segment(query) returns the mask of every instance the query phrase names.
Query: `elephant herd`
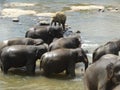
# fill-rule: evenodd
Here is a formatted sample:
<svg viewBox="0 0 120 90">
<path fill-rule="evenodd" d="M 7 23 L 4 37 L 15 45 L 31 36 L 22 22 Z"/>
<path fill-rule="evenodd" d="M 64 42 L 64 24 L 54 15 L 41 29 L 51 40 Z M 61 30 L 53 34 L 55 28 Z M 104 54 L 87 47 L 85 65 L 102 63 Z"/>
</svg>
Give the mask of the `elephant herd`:
<svg viewBox="0 0 120 90">
<path fill-rule="evenodd" d="M 66 17 L 67 16 L 63 13 L 58 12 L 53 18 L 50 25 L 45 26 L 47 25 L 42 26 L 40 25 L 32 28 L 25 33 L 25 37 L 20 38 L 16 38 L 8 40 L 1 41 L 0 44 L 0 63 L 1 71 L 5 74 L 7 74 L 10 68 L 14 68 L 25 67 L 26 69 L 27 74 L 31 76 L 35 75 L 36 63 L 37 60 L 39 60 L 40 72 L 41 68 L 47 77 L 48 75 L 56 73 L 54 74 L 60 73 L 64 71 L 68 77 L 73 78 L 75 77 L 75 64 L 79 62 L 83 62 L 85 64 L 84 81 L 85 86 L 85 90 L 120 90 L 120 58 L 119 54 L 120 48 L 120 40 L 112 41 L 107 42 L 105 45 L 102 45 L 95 49 L 93 53 L 92 64 L 89 65 L 89 61 L 87 57 L 86 53 L 82 47 L 81 49 L 81 42 L 80 37 L 76 36 L 70 36 L 64 37 L 65 27 Z M 55 23 L 54 24 L 54 25 L 51 24 Z M 55 24 L 59 23 L 58 24 L 58 25 Z"/>
<path fill-rule="evenodd" d="M 85 89 L 86 90 L 120 90 L 120 58 L 119 54 L 120 48 L 120 40 L 116 40 L 114 41 L 110 41 L 106 43 L 105 44 L 100 46 L 94 50 L 93 55 L 93 59 L 92 57 L 93 62 L 92 63 L 86 70 L 84 75 Z"/>
<path fill-rule="evenodd" d="M 67 16 L 63 13 L 58 12 L 53 18 L 53 20 L 51 21 L 51 25 L 43 25 L 44 26 L 39 25 L 32 28 L 29 29 L 31 30 L 26 31 L 25 36 L 24 34 L 25 37 L 9 39 L 10 40 L 4 40 L 0 42 L 0 63 L 1 71 L 5 74 L 7 74 L 11 68 L 17 68 L 24 67 L 26 71 L 27 74 L 31 76 L 35 75 L 36 63 L 37 60 L 39 60 L 40 70 L 43 69 L 43 71 L 45 74 L 45 75 L 49 76 L 50 74 L 63 72 L 65 70 L 68 77 L 73 78 L 75 77 L 75 64 L 79 62 L 83 62 L 85 65 L 85 69 L 87 69 L 89 62 L 88 64 L 88 59 L 86 54 L 82 48 L 81 49 L 81 44 L 80 37 L 76 36 L 72 36 L 64 37 L 65 27 L 66 17 Z M 59 23 L 58 24 L 58 25 L 55 24 Z M 53 24 L 54 22 L 54 25 L 52 25 Z"/>
</svg>

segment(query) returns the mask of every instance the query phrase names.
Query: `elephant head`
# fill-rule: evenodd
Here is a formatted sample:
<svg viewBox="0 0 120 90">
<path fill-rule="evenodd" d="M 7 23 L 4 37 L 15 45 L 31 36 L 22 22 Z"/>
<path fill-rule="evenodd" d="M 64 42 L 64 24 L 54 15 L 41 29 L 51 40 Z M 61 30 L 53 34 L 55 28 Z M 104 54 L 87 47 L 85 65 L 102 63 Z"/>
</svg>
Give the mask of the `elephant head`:
<svg viewBox="0 0 120 90">
<path fill-rule="evenodd" d="M 61 26 L 50 26 L 48 30 L 49 35 L 55 38 L 58 38 L 63 37 L 63 30 Z"/>
<path fill-rule="evenodd" d="M 106 67 L 108 80 L 110 80 L 114 83 L 113 84 L 117 85 L 120 84 L 120 59 L 114 63 L 111 63 Z"/>
<path fill-rule="evenodd" d="M 44 43 L 44 44 L 36 46 L 36 59 L 40 59 L 42 55 L 43 54 L 48 51 L 48 45 Z"/>
<path fill-rule="evenodd" d="M 76 56 L 77 54 L 77 58 L 76 63 L 79 62 L 83 62 L 85 65 L 85 71 L 87 69 L 88 65 L 89 64 L 88 59 L 86 54 L 82 48 L 79 48 L 75 49 L 77 52 Z"/>
</svg>

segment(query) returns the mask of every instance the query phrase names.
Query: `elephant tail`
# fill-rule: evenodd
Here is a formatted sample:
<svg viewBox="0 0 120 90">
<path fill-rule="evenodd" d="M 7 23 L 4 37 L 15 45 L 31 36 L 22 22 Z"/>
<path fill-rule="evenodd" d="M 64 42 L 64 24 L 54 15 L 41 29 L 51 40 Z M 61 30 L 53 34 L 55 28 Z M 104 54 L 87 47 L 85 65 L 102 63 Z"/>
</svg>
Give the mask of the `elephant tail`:
<svg viewBox="0 0 120 90">
<path fill-rule="evenodd" d="M 83 61 L 85 65 L 85 71 L 88 67 L 89 61 L 87 56 L 84 50 L 82 48 L 82 52 L 84 57 L 84 61 Z"/>
</svg>

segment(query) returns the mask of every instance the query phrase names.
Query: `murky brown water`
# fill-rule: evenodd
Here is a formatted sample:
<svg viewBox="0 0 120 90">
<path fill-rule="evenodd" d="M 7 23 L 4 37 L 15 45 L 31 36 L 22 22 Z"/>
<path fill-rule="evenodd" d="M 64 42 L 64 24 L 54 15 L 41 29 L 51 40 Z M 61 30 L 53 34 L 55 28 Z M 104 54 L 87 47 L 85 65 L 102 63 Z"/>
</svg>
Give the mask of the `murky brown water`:
<svg viewBox="0 0 120 90">
<path fill-rule="evenodd" d="M 82 79 L 83 77 L 83 73 L 80 73 L 80 68 L 77 68 L 76 71 L 76 78 L 74 79 L 68 79 L 65 75 L 64 73 L 59 74 L 57 75 L 53 75 L 49 77 L 46 77 L 44 76 L 42 70 L 41 72 L 37 66 L 36 73 L 36 75 L 32 77 L 26 75 L 25 72 L 19 69 L 15 70 L 10 70 L 8 74 L 8 75 L 1 74 L 3 73 L 0 70 L 0 90 L 74 90 L 72 89 L 77 90 L 84 90 L 84 87 Z"/>
</svg>

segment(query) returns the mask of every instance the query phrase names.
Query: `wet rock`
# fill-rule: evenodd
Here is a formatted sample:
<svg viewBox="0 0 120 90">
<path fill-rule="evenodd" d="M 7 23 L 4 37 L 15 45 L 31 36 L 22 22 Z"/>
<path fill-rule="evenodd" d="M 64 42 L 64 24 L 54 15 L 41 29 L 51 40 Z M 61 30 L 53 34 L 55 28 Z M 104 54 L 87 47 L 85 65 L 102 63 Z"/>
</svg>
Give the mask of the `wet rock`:
<svg viewBox="0 0 120 90">
<path fill-rule="evenodd" d="M 82 33 L 80 31 L 76 31 L 76 33 Z"/>
<path fill-rule="evenodd" d="M 105 10 L 103 9 L 98 9 L 99 12 L 105 12 Z"/>
<path fill-rule="evenodd" d="M 49 25 L 51 24 L 47 21 L 40 21 L 39 24 L 40 26 Z"/>
<path fill-rule="evenodd" d="M 13 18 L 12 21 L 15 22 L 19 22 L 19 18 Z"/>
</svg>

